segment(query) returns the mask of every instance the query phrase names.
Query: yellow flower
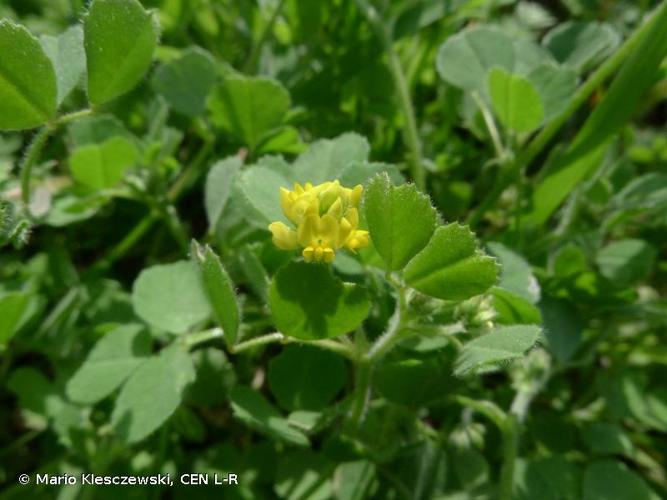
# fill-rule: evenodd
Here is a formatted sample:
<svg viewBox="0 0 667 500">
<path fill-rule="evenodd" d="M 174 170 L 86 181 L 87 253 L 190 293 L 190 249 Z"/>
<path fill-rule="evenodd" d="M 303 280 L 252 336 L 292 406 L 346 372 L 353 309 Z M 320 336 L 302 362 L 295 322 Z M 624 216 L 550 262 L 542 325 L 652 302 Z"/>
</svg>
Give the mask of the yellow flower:
<svg viewBox="0 0 667 500">
<path fill-rule="evenodd" d="M 351 189 L 341 186 L 339 180 L 334 180 L 314 186 L 310 183 L 301 184 L 295 183 L 293 192 L 281 187 L 280 194 L 281 207 L 285 215 L 294 225 L 294 229 L 281 222 L 273 222 L 269 226 L 274 244 L 284 250 L 292 250 L 302 248 L 302 254 L 306 262 L 324 262 L 331 263 L 334 259 L 336 249 L 345 248 L 354 251 L 369 244 L 369 235 L 367 231 L 358 229 L 359 220 L 358 207 L 363 189 L 360 184 Z"/>
</svg>

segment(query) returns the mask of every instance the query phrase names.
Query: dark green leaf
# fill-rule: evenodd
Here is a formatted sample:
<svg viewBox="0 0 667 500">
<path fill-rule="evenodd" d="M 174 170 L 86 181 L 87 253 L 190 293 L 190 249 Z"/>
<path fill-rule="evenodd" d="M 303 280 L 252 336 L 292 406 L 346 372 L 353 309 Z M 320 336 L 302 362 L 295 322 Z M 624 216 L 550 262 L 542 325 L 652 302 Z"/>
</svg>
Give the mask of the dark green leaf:
<svg viewBox="0 0 667 500">
<path fill-rule="evenodd" d="M 351 332 L 368 316 L 370 305 L 366 292 L 361 286 L 343 282 L 333 275 L 330 268 L 326 265 L 292 262 L 280 269 L 273 278 L 269 293 L 269 303 L 276 326 L 285 335 L 307 340 L 335 337 Z"/>
<path fill-rule="evenodd" d="M 269 365 L 268 376 L 269 385 L 273 394 L 280 405 L 287 410 L 309 410 L 314 411 L 324 409 L 344 386 L 347 378 L 347 372 L 345 362 L 340 356 L 318 348 L 305 345 L 303 346 L 287 346 L 280 355 L 274 358 Z"/>
</svg>

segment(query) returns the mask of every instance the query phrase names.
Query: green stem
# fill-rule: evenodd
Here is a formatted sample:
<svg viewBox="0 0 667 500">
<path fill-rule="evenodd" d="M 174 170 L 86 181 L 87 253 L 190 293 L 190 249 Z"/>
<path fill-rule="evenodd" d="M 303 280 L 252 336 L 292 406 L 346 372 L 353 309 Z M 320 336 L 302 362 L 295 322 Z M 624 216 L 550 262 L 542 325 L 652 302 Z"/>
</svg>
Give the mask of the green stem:
<svg viewBox="0 0 667 500">
<path fill-rule="evenodd" d="M 480 110 L 495 149 L 497 158 L 502 159 L 505 155 L 505 148 L 503 145 L 499 132 L 492 114 L 482 99 L 476 91 L 473 91 L 471 95 Z"/>
<path fill-rule="evenodd" d="M 241 352 L 271 343 L 282 342 L 284 338 L 282 334 L 278 332 L 267 334 L 257 337 L 251 339 L 237 344 L 229 347 L 229 351 L 234 354 L 237 354 Z"/>
<path fill-rule="evenodd" d="M 27 149 L 24 158 L 20 165 L 21 185 L 22 199 L 26 207 L 29 215 L 30 193 L 30 185 L 32 169 L 39 159 L 41 155 L 42 151 L 51 135 L 62 125 L 82 117 L 89 115 L 93 112 L 90 108 L 83 110 L 63 115 L 59 117 L 52 122 L 42 127 L 36 134 Z"/>
<path fill-rule="evenodd" d="M 362 360 L 356 365 L 355 386 L 350 414 L 350 421 L 354 429 L 359 429 L 362 423 L 368 401 L 370 397 L 370 387 L 373 364 L 367 360 Z"/>
<path fill-rule="evenodd" d="M 76 120 L 90 115 L 94 113 L 94 109 L 89 108 L 81 110 L 65 114 L 56 119 L 54 123 L 59 126 L 65 124 L 69 123 Z"/>
<path fill-rule="evenodd" d="M 388 58 L 389 68 L 392 75 L 400 106 L 406 122 L 405 127 L 404 139 L 410 155 L 410 171 L 416 186 L 421 190 L 425 190 L 425 174 L 422 157 L 422 147 L 418 132 L 416 117 L 404 71 L 400 59 L 393 46 L 393 41 L 391 33 L 375 8 L 365 0 L 356 0 L 358 5 L 375 31 L 382 43 Z"/>
<path fill-rule="evenodd" d="M 519 426 L 515 416 L 510 414 L 507 417 L 502 430 L 502 439 L 503 461 L 500 474 L 498 500 L 512 500 L 513 496 L 514 473 L 516 460 L 517 459 L 519 443 Z"/>
<path fill-rule="evenodd" d="M 32 169 L 37 162 L 46 143 L 51 135 L 57 128 L 51 125 L 46 125 L 39 130 L 28 147 L 20 167 L 22 199 L 29 214 L 30 196 L 30 185 Z"/>
<path fill-rule="evenodd" d="M 222 329 L 216 327 L 211 329 L 195 333 L 184 337 L 184 342 L 189 350 L 199 345 L 207 342 L 214 339 L 223 338 L 223 333 Z"/>
</svg>

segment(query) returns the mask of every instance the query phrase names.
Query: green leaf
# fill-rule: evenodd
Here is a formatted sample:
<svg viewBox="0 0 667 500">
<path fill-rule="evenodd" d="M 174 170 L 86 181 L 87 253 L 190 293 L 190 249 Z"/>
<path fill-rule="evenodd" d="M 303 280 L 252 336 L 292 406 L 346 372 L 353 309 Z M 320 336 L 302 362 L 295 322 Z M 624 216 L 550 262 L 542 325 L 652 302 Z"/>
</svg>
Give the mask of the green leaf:
<svg viewBox="0 0 667 500">
<path fill-rule="evenodd" d="M 487 89 L 488 73 L 495 67 L 520 76 L 524 76 L 531 72 L 536 66 L 554 61 L 549 52 L 531 41 L 512 36 L 498 28 L 485 26 L 479 26 L 459 33 L 447 39 L 439 49 L 436 60 L 437 71 L 445 81 L 467 92 L 476 91 L 484 95 Z"/>
<path fill-rule="evenodd" d="M 193 262 L 185 261 L 180 261 L 170 264 L 153 266 L 143 270 L 133 284 L 132 301 L 135 312 L 150 325 L 172 333 L 181 334 L 186 332 L 197 324 L 207 319 L 211 313 L 211 308 L 203 286 L 197 265 Z"/>
<path fill-rule="evenodd" d="M 302 183 L 309 182 L 316 184 L 341 178 L 351 165 L 366 161 L 370 151 L 370 147 L 366 138 L 354 133 L 345 133 L 333 139 L 322 139 L 315 142 L 303 153 L 298 157 L 293 166 L 294 174 L 294 180 Z"/>
<path fill-rule="evenodd" d="M 27 29 L 3 18 L 0 22 L 0 78 L 0 130 L 20 130 L 33 128 L 46 123 L 55 116 L 57 105 L 57 91 L 56 76 L 51 62 L 36 38 L 31 35 Z"/>
<path fill-rule="evenodd" d="M 320 339 L 341 336 L 354 330 L 369 314 L 370 302 L 364 289 L 360 286 L 343 282 L 333 275 L 330 268 L 326 265 L 310 264 L 303 262 L 291 262 L 279 270 L 274 277 L 269 292 L 269 303 L 276 326 L 285 335 L 306 340 Z"/>
<path fill-rule="evenodd" d="M 617 461 L 605 460 L 592 463 L 586 468 L 583 485 L 583 500 L 657 500 L 657 496 L 653 494 L 642 477 L 628 469 L 625 465 Z"/>
<path fill-rule="evenodd" d="M 557 26 L 544 37 L 543 43 L 553 54 L 560 63 L 573 69 L 580 73 L 584 72 L 596 66 L 612 53 L 620 43 L 621 38 L 611 25 L 596 22 L 568 21 Z"/>
<path fill-rule="evenodd" d="M 534 304 L 538 302 L 540 298 L 540 287 L 538 282 L 534 275 L 530 263 L 521 255 L 515 251 L 498 242 L 489 242 L 487 246 L 491 253 L 498 258 L 501 268 L 501 272 L 498 286 L 523 297 L 531 303 Z"/>
<path fill-rule="evenodd" d="M 228 359 L 223 350 L 217 347 L 211 347 L 195 350 L 191 354 L 195 367 L 196 377 L 194 383 L 188 386 L 184 399 L 189 403 L 199 406 L 216 407 L 226 405 L 232 388 L 236 384 L 237 378 L 232 364 Z"/>
<path fill-rule="evenodd" d="M 436 62 L 439 74 L 444 80 L 453 85 L 464 90 L 476 90 L 483 93 L 486 84 L 488 71 L 493 67 L 503 68 L 508 71 L 512 71 L 514 64 L 514 46 L 511 38 L 499 30 L 483 27 L 465 31 L 449 38 L 439 49 Z"/>
<path fill-rule="evenodd" d="M 506 127 L 518 132 L 530 132 L 540 125 L 544 117 L 544 111 L 540 96 L 529 80 L 520 76 L 512 74 L 500 68 L 493 68 L 489 74 L 488 83 L 492 106 L 501 123 Z"/>
<path fill-rule="evenodd" d="M 274 490 L 278 498 L 289 500 L 329 500 L 333 499 L 331 477 L 334 465 L 324 456 L 311 450 L 299 450 L 281 454 L 276 470 Z"/>
<path fill-rule="evenodd" d="M 523 220 L 528 227 L 537 227 L 542 225 L 574 189 L 577 185 L 602 164 L 601 158 L 610 140 L 632 117 L 637 105 L 647 89 L 653 84 L 661 64 L 667 54 L 667 39 L 664 35 L 664 27 L 667 22 L 667 3 L 662 3 L 649 21 L 640 28 L 642 36 L 638 44 L 623 65 L 600 104 L 596 107 L 567 149 L 557 157 L 547 173 L 535 189 L 532 196 L 532 210 Z"/>
<path fill-rule="evenodd" d="M 576 351 L 579 346 L 584 325 L 577 310 L 570 303 L 560 299 L 544 298 L 540 303 L 540 308 L 542 313 L 544 328 L 544 335 L 548 349 L 561 363 L 568 361 Z"/>
<path fill-rule="evenodd" d="M 205 111 L 207 97 L 217 79 L 215 61 L 208 51 L 196 47 L 185 49 L 178 58 L 164 64 L 157 69 L 152 80 L 152 85 L 156 92 L 164 97 L 169 105 L 177 112 L 190 117 L 201 116 Z"/>
<path fill-rule="evenodd" d="M 93 105 L 100 105 L 126 93 L 136 86 L 150 67 L 158 41 L 158 29 L 152 15 L 144 9 L 138 0 L 94 0 L 84 20 L 84 42 L 87 61 L 88 85 L 88 98 Z"/>
<path fill-rule="evenodd" d="M 309 345 L 288 346 L 276 357 L 272 359 L 269 365 L 268 376 L 269 386 L 278 403 L 287 410 L 306 410 L 315 411 L 324 409 L 344 386 L 347 379 L 347 370 L 344 360 L 336 354 Z"/>
<path fill-rule="evenodd" d="M 539 95 L 544 111 L 544 122 L 548 122 L 559 115 L 570 101 L 577 90 L 577 82 L 576 73 L 571 69 L 560 67 L 553 63 L 545 63 L 534 68 L 526 77 L 526 78 L 532 85 Z"/>
<path fill-rule="evenodd" d="M 0 299 L 0 351 L 6 346 L 9 341 L 17 332 L 21 324 L 22 318 L 28 307 L 30 297 L 28 294 L 20 292 L 14 292 L 3 295 Z"/>
<path fill-rule="evenodd" d="M 233 156 L 217 162 L 213 165 L 209 171 L 206 179 L 204 197 L 206 212 L 209 223 L 209 228 L 215 228 L 231 195 L 233 184 L 240 169 L 243 163 L 239 156 Z"/>
<path fill-rule="evenodd" d="M 568 461 L 563 456 L 555 455 L 550 457 L 528 461 L 521 460 L 517 461 L 513 497 L 517 500 L 533 500 L 537 498 L 541 500 L 580 500 L 580 473 L 576 465 Z"/>
<path fill-rule="evenodd" d="M 603 422 L 592 422 L 581 429 L 582 440 L 593 453 L 600 454 L 613 454 L 624 455 L 631 458 L 634 457 L 635 451 L 634 445 L 630 439 L 620 426 L 614 424 Z"/>
<path fill-rule="evenodd" d="M 46 54 L 51 61 L 55 71 L 57 83 L 57 101 L 58 105 L 72 92 L 80 82 L 83 75 L 86 69 L 86 60 L 83 39 L 83 31 L 82 27 L 77 25 L 70 28 L 57 37 L 44 35 L 40 39 L 41 44 Z"/>
<path fill-rule="evenodd" d="M 91 144 L 97 145 L 117 136 L 121 136 L 131 141 L 138 142 L 134 136 L 126 129 L 122 122 L 112 115 L 108 114 L 94 114 L 76 120 L 68 125 L 68 133 L 69 139 L 74 147 L 78 147 Z"/>
<path fill-rule="evenodd" d="M 408 184 L 397 187 L 393 186 L 387 174 L 377 176 L 370 182 L 365 191 L 363 204 L 365 215 L 373 245 L 385 262 L 388 270 L 399 270 L 426 245 L 434 232 L 437 219 L 436 211 L 432 206 L 428 197 L 418 191 L 414 185 Z"/>
<path fill-rule="evenodd" d="M 276 408 L 269 403 L 260 393 L 250 388 L 242 386 L 237 386 L 231 392 L 231 405 L 235 416 L 248 426 L 267 435 L 298 446 L 308 446 L 309 442 L 307 437 L 301 432 L 290 426 L 287 420 L 283 418 Z"/>
<path fill-rule="evenodd" d="M 100 190 L 113 187 L 123 178 L 125 172 L 136 164 L 138 157 L 138 152 L 134 144 L 124 137 L 116 136 L 98 145 L 91 144 L 75 149 L 69 159 L 70 168 L 73 178 L 90 189 Z"/>
<path fill-rule="evenodd" d="M 634 239 L 627 239 L 610 243 L 599 251 L 596 258 L 596 262 L 602 275 L 619 287 L 627 286 L 640 280 L 646 277 L 650 272 L 656 257 L 656 252 L 655 248 L 644 240 Z"/>
<path fill-rule="evenodd" d="M 496 328 L 491 332 L 467 342 L 460 351 L 455 362 L 454 370 L 455 376 L 463 376 L 476 373 L 482 373 L 496 369 L 498 364 L 506 363 L 523 357 L 526 352 L 534 346 L 540 333 L 540 327 L 532 325 L 516 325 Z"/>
<path fill-rule="evenodd" d="M 280 186 L 289 189 L 293 189 L 293 170 L 282 158 L 274 157 L 263 157 L 254 165 L 242 171 L 238 178 L 239 186 L 251 207 L 255 211 L 257 220 L 265 227 L 273 221 L 289 222 L 283 213 L 280 203 Z"/>
<path fill-rule="evenodd" d="M 93 404 L 103 399 L 119 387 L 132 373 L 138 367 L 147 360 L 151 353 L 151 340 L 142 325 L 127 324 L 118 327 L 105 334 L 95 345 L 86 358 L 84 362 L 69 380 L 66 387 L 67 396 L 72 401 L 84 404 Z"/>
<path fill-rule="evenodd" d="M 426 358 L 424 359 L 405 359 L 398 361 L 386 362 L 378 366 L 373 376 L 375 387 L 380 395 L 388 401 L 413 408 L 419 408 L 446 396 L 453 387 L 450 366 L 438 358 Z"/>
<path fill-rule="evenodd" d="M 333 487 L 336 494 L 335 498 L 338 500 L 363 500 L 371 497 L 371 491 L 373 486 L 376 481 L 376 467 L 374 463 L 367 460 L 357 460 L 359 461 L 341 463 L 335 470 L 333 480 Z"/>
<path fill-rule="evenodd" d="M 195 242 L 193 242 L 192 254 L 195 258 L 201 272 L 203 284 L 217 321 L 222 328 L 228 346 L 232 346 L 236 341 L 240 323 L 240 309 L 232 283 L 219 258 L 208 245 L 203 249 Z"/>
<path fill-rule="evenodd" d="M 111 416 L 111 423 L 122 438 L 129 443 L 135 443 L 147 437 L 165 422 L 180 405 L 184 388 L 195 379 L 195 371 L 191 358 L 181 345 L 173 344 L 139 366 L 122 387 Z"/>
<path fill-rule="evenodd" d="M 276 80 L 263 77 L 245 77 L 238 74 L 225 79 L 223 83 L 215 88 L 208 101 L 208 108 L 211 115 L 211 120 L 214 125 L 228 132 L 248 146 L 251 150 L 255 150 L 266 134 L 283 124 L 285 116 L 291 105 L 290 96 L 286 89 Z"/>
<path fill-rule="evenodd" d="M 468 227 L 454 223 L 444 226 L 438 227 L 426 247 L 411 260 L 405 268 L 404 275 L 407 284 L 425 294 L 446 300 L 464 300 L 484 292 L 497 281 L 498 267 L 495 259 L 484 254 L 479 248 L 474 235 Z"/>
<path fill-rule="evenodd" d="M 493 302 L 493 306 L 497 313 L 496 322 L 503 325 L 518 324 L 541 324 L 542 320 L 540 310 L 534 305 L 522 296 L 501 287 L 492 287 Z"/>
</svg>

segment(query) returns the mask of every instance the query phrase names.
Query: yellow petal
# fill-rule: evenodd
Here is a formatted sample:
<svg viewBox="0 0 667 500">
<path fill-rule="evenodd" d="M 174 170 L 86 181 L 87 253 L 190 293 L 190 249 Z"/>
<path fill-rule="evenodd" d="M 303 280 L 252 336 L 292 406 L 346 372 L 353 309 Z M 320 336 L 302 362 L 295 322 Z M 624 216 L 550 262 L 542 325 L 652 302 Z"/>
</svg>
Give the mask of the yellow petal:
<svg viewBox="0 0 667 500">
<path fill-rule="evenodd" d="M 327 263 L 331 263 L 333 262 L 335 258 L 335 254 L 334 250 L 328 247 L 323 249 L 323 261 Z"/>
<path fill-rule="evenodd" d="M 305 217 L 298 226 L 297 231 L 298 243 L 304 247 L 312 246 L 316 238 L 319 222 L 319 216 L 311 214 Z"/>
<path fill-rule="evenodd" d="M 318 232 L 317 237 L 321 240 L 320 244 L 327 246 L 335 245 L 338 240 L 339 232 L 339 225 L 336 219 L 331 214 L 326 214 L 320 218 L 318 226 Z"/>
<path fill-rule="evenodd" d="M 343 217 L 340 221 L 339 225 L 339 229 L 338 240 L 336 243 L 336 247 L 340 247 L 345 245 L 347 241 L 350 237 L 354 229 L 354 228 L 347 219 Z"/>
<path fill-rule="evenodd" d="M 351 207 L 345 212 L 345 217 L 350 224 L 351 224 L 353 228 L 357 229 L 359 222 L 359 217 L 357 208 Z"/>
<path fill-rule="evenodd" d="M 286 250 L 293 250 L 298 247 L 297 236 L 296 232 L 282 222 L 273 222 L 268 227 L 272 234 L 273 243 L 279 248 Z"/>
<path fill-rule="evenodd" d="M 357 207 L 358 207 L 363 191 L 363 187 L 362 185 L 358 185 L 353 188 L 351 193 L 350 196 L 350 202 L 352 206 Z"/>
</svg>

